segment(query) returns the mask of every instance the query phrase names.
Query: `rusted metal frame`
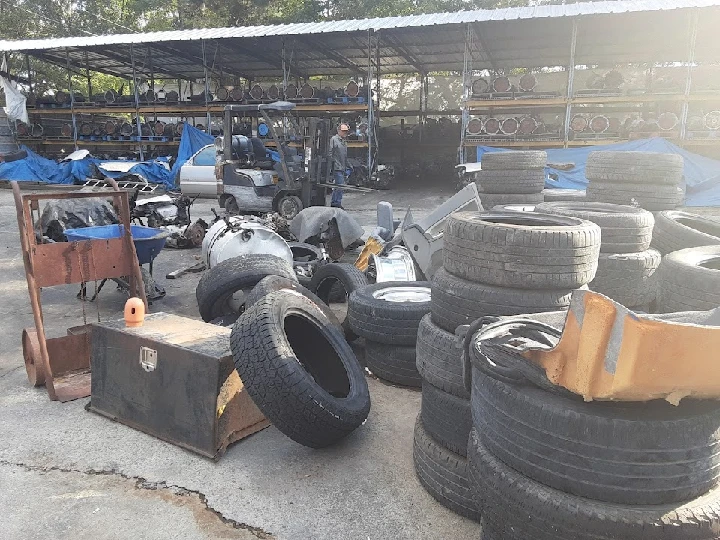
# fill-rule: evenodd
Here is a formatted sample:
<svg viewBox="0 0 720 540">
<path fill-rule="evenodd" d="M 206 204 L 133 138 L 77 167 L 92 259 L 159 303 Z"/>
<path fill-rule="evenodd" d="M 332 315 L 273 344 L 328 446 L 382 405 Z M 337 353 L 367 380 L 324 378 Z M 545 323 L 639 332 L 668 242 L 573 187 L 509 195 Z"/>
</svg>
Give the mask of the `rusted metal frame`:
<svg viewBox="0 0 720 540">
<path fill-rule="evenodd" d="M 270 66 L 275 69 L 282 69 L 282 55 L 278 55 L 274 53 L 261 53 L 234 43 L 233 44 L 233 50 L 242 54 L 253 58 Z M 294 65 L 290 62 L 290 71 L 294 71 L 298 77 L 305 79 L 309 79 L 309 74 L 302 71 L 297 64 Z M 248 77 L 244 76 L 248 81 L 252 81 L 252 76 Z M 299 35 L 294 38 L 299 40 Z"/>
<path fill-rule="evenodd" d="M 568 68 L 567 95 L 567 101 L 565 115 L 563 135 L 563 146 L 566 147 L 568 146 L 572 108 L 571 102 L 574 92 L 574 85 L 577 41 L 579 20 L 576 16 L 572 22 L 571 40 L 570 47 L 570 56 Z"/>
<path fill-rule="evenodd" d="M 680 132 L 680 140 L 685 140 L 687 133 L 687 123 L 689 112 L 689 97 L 692 85 L 692 69 L 695 62 L 696 47 L 698 27 L 699 17 L 699 9 L 696 8 L 691 12 L 689 24 L 689 39 L 688 60 L 684 98 L 682 105 Z"/>
<path fill-rule="evenodd" d="M 74 93 L 72 85 L 72 74 L 70 68 L 70 60 L 69 51 L 66 47 L 65 51 L 66 55 L 66 59 L 68 79 L 68 87 L 70 98 L 70 109 L 72 122 L 73 132 L 73 137 L 74 149 L 77 150 L 78 149 L 77 142 L 77 121 L 75 112 L 74 101 Z"/>
<path fill-rule="evenodd" d="M 132 69 L 133 90 L 134 94 L 135 108 L 136 128 L 138 137 L 142 134 L 139 109 L 140 109 L 139 93 L 134 50 L 132 42 L 130 45 L 130 54 Z M 144 151 L 142 141 L 138 138 L 138 145 L 141 161 L 144 161 Z"/>
<path fill-rule="evenodd" d="M 152 44 L 157 50 L 170 55 L 179 57 L 189 62 L 202 65 L 202 59 L 185 53 L 166 44 Z M 182 70 L 167 69 L 163 65 L 161 61 L 156 67 L 157 71 L 167 75 L 171 78 L 180 80 L 193 81 L 192 77 L 185 75 Z"/>
<path fill-rule="evenodd" d="M 140 296 L 147 307 L 144 287 L 139 287 L 142 279 L 130 227 L 130 212 L 127 192 L 120 192 L 116 183 L 111 181 L 114 193 L 77 193 L 35 194 L 21 195 L 18 182 L 11 182 L 12 186 L 29 295 L 33 314 L 37 339 L 32 351 L 23 351 L 32 357 L 32 364 L 28 370 L 28 375 L 34 385 L 45 384 L 50 400 L 68 401 L 89 395 L 90 387 L 88 374 L 75 373 L 75 370 L 85 370 L 89 367 L 88 340 L 87 334 L 70 328 L 67 336 L 47 340 L 45 333 L 40 295 L 41 284 L 36 280 L 36 259 L 56 272 L 64 264 L 66 269 L 72 269 L 72 262 L 67 251 L 68 247 L 78 254 L 78 268 L 82 277 L 82 267 L 86 266 L 88 278 L 102 278 L 95 273 L 95 260 L 91 271 L 89 264 L 83 265 L 78 247 L 82 246 L 89 253 L 94 245 L 101 245 L 109 241 L 99 240 L 67 243 L 64 247 L 59 244 L 37 244 L 34 232 L 33 210 L 39 211 L 38 201 L 46 199 L 71 199 L 110 196 L 118 202 L 120 219 L 125 228 L 124 238 L 119 240 L 126 245 L 126 257 L 131 256 L 130 267 L 130 278 L 132 294 Z M 54 350 L 53 356 L 58 360 L 58 377 L 65 377 L 64 384 L 57 388 L 50 360 L 50 347 Z M 46 248 L 60 246 L 64 251 L 61 261 L 50 256 Z M 55 283 L 60 284 L 74 282 L 66 279 Z"/>
<path fill-rule="evenodd" d="M 472 74 L 473 70 L 472 63 L 472 50 L 474 33 L 470 23 L 467 22 L 465 30 L 464 50 L 463 59 L 463 76 L 462 74 L 463 89 L 461 113 L 461 136 L 460 145 L 457 152 L 458 162 L 463 165 L 466 161 L 465 140 L 466 131 L 469 120 L 469 110 L 467 104 L 469 98 L 472 81 Z"/>
</svg>

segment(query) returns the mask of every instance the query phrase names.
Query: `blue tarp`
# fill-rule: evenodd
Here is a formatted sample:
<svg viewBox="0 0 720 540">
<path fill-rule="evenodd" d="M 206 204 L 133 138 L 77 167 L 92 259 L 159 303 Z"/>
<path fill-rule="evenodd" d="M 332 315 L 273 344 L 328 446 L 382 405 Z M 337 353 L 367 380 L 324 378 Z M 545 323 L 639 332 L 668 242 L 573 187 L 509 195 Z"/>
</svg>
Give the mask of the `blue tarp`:
<svg viewBox="0 0 720 540">
<path fill-rule="evenodd" d="M 548 177 L 546 181 L 546 188 L 585 189 L 588 183 L 585 173 L 585 167 L 589 153 L 595 151 L 638 151 L 680 154 L 684 159 L 684 173 L 686 185 L 686 206 L 720 206 L 720 161 L 689 152 L 662 138 L 651 138 L 609 145 L 562 149 L 547 149 L 548 163 L 573 163 L 575 167 L 566 171 L 546 168 L 546 173 L 558 176 L 557 182 Z M 481 162 L 484 152 L 508 151 L 508 149 L 480 146 L 477 150 L 477 159 Z"/>
<path fill-rule="evenodd" d="M 0 180 L 33 181 L 54 184 L 71 184 L 75 182 L 85 183 L 91 171 L 91 164 L 99 165 L 108 160 L 99 160 L 92 157 L 61 163 L 41 157 L 26 147 L 22 148 L 28 152 L 28 157 L 22 160 L 6 163 L 0 163 Z M 175 187 L 175 179 L 180 168 L 192 155 L 203 147 L 214 142 L 214 137 L 203 132 L 185 123 L 178 151 L 178 156 L 172 170 L 168 167 L 167 158 L 158 158 L 152 161 L 138 162 L 128 172 L 141 175 L 150 182 L 162 184 L 168 189 Z M 101 172 L 110 177 L 116 178 L 127 173 L 108 171 L 100 167 Z"/>
</svg>

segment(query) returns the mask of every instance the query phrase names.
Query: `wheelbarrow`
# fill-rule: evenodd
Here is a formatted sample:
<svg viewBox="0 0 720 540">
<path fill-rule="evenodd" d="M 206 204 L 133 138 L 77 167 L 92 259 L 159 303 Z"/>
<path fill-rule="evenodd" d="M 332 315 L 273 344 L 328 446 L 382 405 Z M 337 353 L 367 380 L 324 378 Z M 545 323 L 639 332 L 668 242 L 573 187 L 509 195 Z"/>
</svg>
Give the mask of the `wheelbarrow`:
<svg viewBox="0 0 720 540">
<path fill-rule="evenodd" d="M 162 250 L 169 235 L 168 231 L 132 224 L 130 229 L 138 260 L 140 265 L 149 264 L 149 274 L 143 268 L 141 271 L 146 295 L 149 302 L 165 296 L 165 289 L 156 284 L 152 276 L 154 259 Z M 124 235 L 124 226 L 120 224 L 96 226 L 64 230 L 68 241 L 77 241 L 120 238 Z M 119 289 L 130 295 L 130 286 L 127 277 L 112 278 L 118 285 Z M 100 283 L 90 301 L 94 301 L 107 281 L 105 277 Z M 85 284 L 82 284 L 78 297 L 84 299 L 86 295 Z"/>
</svg>

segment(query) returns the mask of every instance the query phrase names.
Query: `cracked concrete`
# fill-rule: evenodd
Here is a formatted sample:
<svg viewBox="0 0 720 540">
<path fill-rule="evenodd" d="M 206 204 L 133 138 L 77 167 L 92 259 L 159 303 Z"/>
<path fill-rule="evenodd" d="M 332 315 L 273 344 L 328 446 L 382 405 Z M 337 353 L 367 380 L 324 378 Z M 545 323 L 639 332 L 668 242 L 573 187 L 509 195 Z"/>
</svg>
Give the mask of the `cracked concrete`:
<svg viewBox="0 0 720 540">
<path fill-rule="evenodd" d="M 345 440 L 330 448 L 314 450 L 296 444 L 271 427 L 230 447 L 216 463 L 84 410 L 87 399 L 63 404 L 49 401 L 45 389 L 29 387 L 22 364 L 21 328 L 32 325 L 11 192 L 0 189 L 0 268 L 3 272 L 1 313 L 5 329 L 0 335 L 0 538 L 22 540 L 39 538 L 72 539 L 262 538 L 295 539 L 446 539 L 479 537 L 480 526 L 442 507 L 422 489 L 415 477 L 412 460 L 412 433 L 420 402 L 420 393 L 368 379 L 373 404 L 368 422 Z M 165 311 L 198 319 L 194 290 L 200 276 L 191 274 L 177 280 L 164 280 L 166 272 L 195 263 L 199 250 L 176 251 L 164 250 L 156 260 L 155 275 L 167 290 L 167 296 L 151 307 L 151 312 Z M 449 189 L 413 189 L 369 195 L 347 195 L 344 204 L 364 227 L 372 228 L 376 201 L 383 199 L 395 201 L 398 215 L 411 206 L 416 217 L 424 215 L 453 191 Z M 77 286 L 44 289 L 42 296 L 49 337 L 60 335 L 66 328 L 82 323 L 82 306 L 76 298 Z M 111 286 L 105 286 L 99 304 L 85 305 L 88 320 L 119 318 L 126 299 Z M 200 201 L 193 210 L 193 217 L 211 217 L 211 203 Z"/>
</svg>

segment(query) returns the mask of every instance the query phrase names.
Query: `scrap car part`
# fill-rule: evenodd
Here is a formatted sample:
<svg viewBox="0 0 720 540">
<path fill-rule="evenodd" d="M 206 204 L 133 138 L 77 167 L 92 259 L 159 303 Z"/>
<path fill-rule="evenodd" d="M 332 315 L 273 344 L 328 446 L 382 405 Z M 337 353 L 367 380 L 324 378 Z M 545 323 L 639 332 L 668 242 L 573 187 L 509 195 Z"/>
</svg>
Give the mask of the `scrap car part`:
<svg viewBox="0 0 720 540">
<path fill-rule="evenodd" d="M 404 244 L 425 278 L 430 280 L 443 263 L 442 258 L 443 236 L 445 221 L 452 213 L 461 210 L 483 210 L 478 191 L 475 183 L 470 183 L 424 218 L 417 221 L 414 220 L 410 211 L 406 215 L 402 225 L 401 237 Z"/>
<path fill-rule="evenodd" d="M 208 230 L 202 243 L 202 259 L 209 269 L 225 260 L 242 255 L 259 254 L 274 255 L 292 264 L 293 260 L 293 254 L 287 242 L 271 229 L 256 221 L 242 217 L 229 217 L 218 221 Z"/>
</svg>

